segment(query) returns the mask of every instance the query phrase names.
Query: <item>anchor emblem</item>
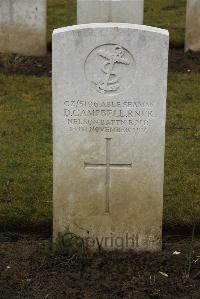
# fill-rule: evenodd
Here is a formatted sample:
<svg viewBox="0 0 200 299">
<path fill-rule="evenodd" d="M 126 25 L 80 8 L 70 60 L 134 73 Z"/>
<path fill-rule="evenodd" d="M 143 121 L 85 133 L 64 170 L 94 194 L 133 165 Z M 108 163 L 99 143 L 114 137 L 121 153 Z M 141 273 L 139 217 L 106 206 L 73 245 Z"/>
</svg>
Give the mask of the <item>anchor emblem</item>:
<svg viewBox="0 0 200 299">
<path fill-rule="evenodd" d="M 100 81 L 94 82 L 96 86 L 96 90 L 100 93 L 105 94 L 106 92 L 119 90 L 120 84 L 120 77 L 114 70 L 115 64 L 120 63 L 125 65 L 129 65 L 130 63 L 129 59 L 124 58 L 123 56 L 125 55 L 125 51 L 122 47 L 118 45 L 114 45 L 114 46 L 111 52 L 109 52 L 105 50 L 100 50 L 98 51 L 98 55 L 106 59 L 106 60 L 103 64 L 101 70 L 105 75 L 105 76 L 104 80 Z"/>
</svg>

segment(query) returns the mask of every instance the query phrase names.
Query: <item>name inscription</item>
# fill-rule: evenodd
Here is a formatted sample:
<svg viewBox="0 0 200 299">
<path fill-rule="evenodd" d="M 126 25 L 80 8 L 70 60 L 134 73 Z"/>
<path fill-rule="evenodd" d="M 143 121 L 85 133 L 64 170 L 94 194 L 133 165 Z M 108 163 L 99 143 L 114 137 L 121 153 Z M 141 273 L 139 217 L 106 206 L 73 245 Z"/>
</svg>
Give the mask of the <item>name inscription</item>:
<svg viewBox="0 0 200 299">
<path fill-rule="evenodd" d="M 147 133 L 151 126 L 154 118 L 156 117 L 154 110 L 153 103 L 146 101 L 142 102 L 138 100 L 125 100 L 121 101 L 115 100 L 105 100 L 101 101 L 91 100 L 71 100 L 68 99 L 64 101 L 64 115 L 68 130 L 72 132 L 79 132 L 108 133 L 114 132 L 117 133 L 131 133 L 136 132 Z"/>
</svg>

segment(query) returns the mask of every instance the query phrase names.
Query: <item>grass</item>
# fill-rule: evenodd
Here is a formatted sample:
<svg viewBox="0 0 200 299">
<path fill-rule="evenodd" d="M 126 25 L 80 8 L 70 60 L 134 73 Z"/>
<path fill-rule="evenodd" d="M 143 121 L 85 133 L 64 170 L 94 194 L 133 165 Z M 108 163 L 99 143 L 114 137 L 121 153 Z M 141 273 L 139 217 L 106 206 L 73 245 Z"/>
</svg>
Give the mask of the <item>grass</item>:
<svg viewBox="0 0 200 299">
<path fill-rule="evenodd" d="M 47 202 L 52 199 L 52 184 L 51 179 L 52 175 L 51 132 L 51 84 L 49 78 L 42 78 L 19 76 L 10 76 L 0 75 L 0 113 L 1 125 L 0 129 L 1 143 L 0 147 L 1 159 L 1 164 L 0 179 L 1 185 L 0 194 L 1 216 L 0 225 L 4 227 L 15 226 L 22 227 L 40 224 L 50 223 L 51 215 L 51 203 Z"/>
<path fill-rule="evenodd" d="M 163 28 L 169 30 L 170 36 L 170 43 L 171 47 L 183 48 L 184 44 L 185 34 L 185 30 L 186 0 L 148 0 L 144 1 L 145 5 L 144 18 L 144 24 L 147 25 Z"/>
<path fill-rule="evenodd" d="M 51 79 L 47 77 L 17 76 L 0 74 L 0 117 L 1 121 L 0 132 L 1 139 L 0 150 L 1 167 L 0 176 L 1 187 L 0 192 L 0 228 L 5 229 L 23 228 L 31 229 L 51 226 L 52 220 L 52 147 L 51 108 Z M 200 116 L 199 105 L 199 92 L 200 74 L 191 74 L 171 73 L 169 77 L 168 92 L 165 173 L 164 204 L 164 223 L 167 227 L 176 225 L 180 226 L 185 225 L 191 226 L 200 219 L 200 190 L 198 189 L 200 169 L 200 161 L 198 157 L 200 150 L 200 137 L 198 120 Z"/>
<path fill-rule="evenodd" d="M 76 1 L 74 0 L 48 0 L 48 14 L 47 20 L 48 24 L 47 37 L 48 43 L 51 43 L 52 30 L 60 27 L 63 27 L 76 24 Z"/>
<path fill-rule="evenodd" d="M 167 120 L 166 143 L 165 176 L 165 191 L 164 195 L 165 201 L 164 218 L 166 223 L 172 225 L 174 224 L 179 225 L 190 225 L 195 222 L 200 225 L 200 188 L 199 184 L 200 176 L 200 159 L 199 155 L 200 151 L 200 129 L 199 124 L 200 112 L 199 108 L 200 74 L 170 74 L 168 85 Z"/>
<path fill-rule="evenodd" d="M 144 19 L 144 24 L 147 25 L 154 26 L 162 28 L 169 30 L 170 34 L 170 43 L 172 47 L 183 47 L 184 43 L 185 27 L 186 0 L 145 0 Z M 76 24 L 76 0 L 48 0 L 48 42 L 51 43 L 51 37 L 53 29 L 57 28 Z"/>
</svg>

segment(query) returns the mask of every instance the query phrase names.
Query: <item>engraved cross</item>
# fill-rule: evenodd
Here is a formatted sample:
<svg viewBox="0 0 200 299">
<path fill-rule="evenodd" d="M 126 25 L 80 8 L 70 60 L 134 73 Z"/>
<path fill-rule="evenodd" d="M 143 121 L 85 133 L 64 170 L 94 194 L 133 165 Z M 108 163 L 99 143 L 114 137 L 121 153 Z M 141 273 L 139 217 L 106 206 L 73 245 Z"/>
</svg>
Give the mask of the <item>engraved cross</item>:
<svg viewBox="0 0 200 299">
<path fill-rule="evenodd" d="M 110 162 L 111 152 L 111 139 L 113 138 L 105 138 L 106 142 L 106 163 L 92 163 L 84 162 L 85 169 L 86 168 L 106 168 L 106 173 L 105 188 L 106 194 L 105 199 L 106 197 L 105 208 L 105 212 L 108 213 L 110 212 L 110 186 L 111 176 L 110 169 L 115 168 L 128 169 L 132 168 L 132 163 L 122 164 L 114 164 Z"/>
</svg>

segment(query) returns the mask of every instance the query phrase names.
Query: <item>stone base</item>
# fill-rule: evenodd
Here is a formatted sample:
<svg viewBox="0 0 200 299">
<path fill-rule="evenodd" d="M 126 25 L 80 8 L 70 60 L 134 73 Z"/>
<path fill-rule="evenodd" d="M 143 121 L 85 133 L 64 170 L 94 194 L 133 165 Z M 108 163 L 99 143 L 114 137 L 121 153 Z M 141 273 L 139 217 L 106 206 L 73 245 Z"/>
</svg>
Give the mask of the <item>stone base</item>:
<svg viewBox="0 0 200 299">
<path fill-rule="evenodd" d="M 6 0 L 0 0 L 0 52 L 5 53 L 15 53 L 23 55 L 41 56 L 46 54 L 46 0 L 33 0 L 29 1 L 25 0 L 14 0 L 10 1 Z"/>
<path fill-rule="evenodd" d="M 143 20 L 144 2 L 143 0 L 77 0 L 77 24 L 96 23 L 113 22 L 126 23 L 139 24 L 143 24 Z"/>
<path fill-rule="evenodd" d="M 187 3 L 187 7 L 186 26 L 186 31 L 185 48 L 185 52 L 189 50 L 196 51 L 200 51 L 200 1 L 198 0 L 188 0 Z"/>
</svg>

